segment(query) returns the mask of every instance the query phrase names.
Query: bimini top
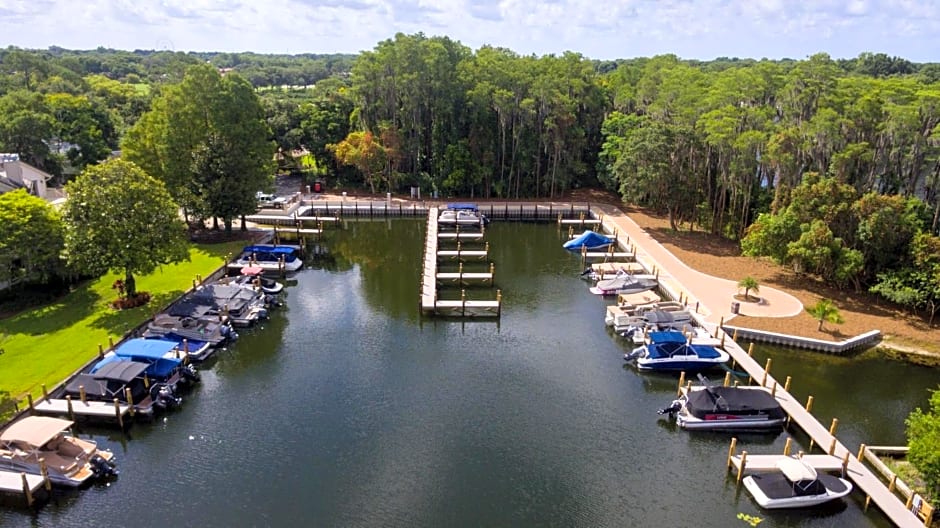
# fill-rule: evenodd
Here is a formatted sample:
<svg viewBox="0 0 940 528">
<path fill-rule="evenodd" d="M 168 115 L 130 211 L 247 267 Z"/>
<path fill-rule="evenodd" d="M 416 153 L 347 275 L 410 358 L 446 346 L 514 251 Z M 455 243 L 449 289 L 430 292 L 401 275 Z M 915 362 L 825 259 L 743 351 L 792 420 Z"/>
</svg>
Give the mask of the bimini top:
<svg viewBox="0 0 940 528">
<path fill-rule="evenodd" d="M 716 348 L 709 345 L 705 345 L 687 344 L 684 342 L 667 342 L 655 343 L 648 345 L 648 358 L 652 359 L 672 357 L 678 355 L 683 356 L 694 355 L 702 359 L 716 359 L 722 356 Z"/>
<path fill-rule="evenodd" d="M 104 380 L 113 380 L 127 383 L 142 375 L 148 368 L 150 364 L 119 359 L 117 356 L 108 356 L 93 367 L 92 374 L 95 379 Z"/>
<path fill-rule="evenodd" d="M 803 462 L 802 460 L 794 458 L 784 458 L 777 461 L 777 466 L 788 480 L 792 482 L 797 482 L 803 480 L 815 480 L 818 478 L 817 473 L 814 468 Z"/>
<path fill-rule="evenodd" d="M 289 246 L 279 246 L 259 245 L 245 246 L 243 250 L 246 253 L 265 253 L 279 255 L 281 254 L 286 255 L 291 255 L 295 253 L 296 249 Z"/>
<path fill-rule="evenodd" d="M 654 343 L 667 343 L 665 342 L 683 343 L 687 343 L 687 336 L 681 332 L 675 331 L 657 331 L 648 333 L 649 339 Z"/>
<path fill-rule="evenodd" d="M 570 240 L 563 244 L 564 248 L 570 251 L 577 251 L 584 247 L 591 249 L 605 247 L 613 243 L 613 240 L 606 236 L 595 232 L 591 230 L 586 230 L 579 236 Z"/>
<path fill-rule="evenodd" d="M 250 276 L 257 276 L 263 274 L 264 268 L 257 266 L 249 266 L 247 265 L 242 267 L 240 271 L 241 275 Z"/>
<path fill-rule="evenodd" d="M 471 203 L 450 203 L 446 205 L 446 209 L 453 210 L 459 210 L 472 211 L 477 212 L 478 208 L 477 204 Z"/>
<path fill-rule="evenodd" d="M 27 416 L 8 427 L 0 436 L 0 442 L 19 442 L 36 447 L 40 447 L 71 426 L 73 422 L 57 418 L 41 416 Z"/>
<path fill-rule="evenodd" d="M 148 376 L 160 379 L 168 378 L 183 361 L 173 357 L 165 357 L 166 354 L 170 353 L 179 346 L 179 342 L 171 340 L 157 339 L 136 338 L 125 341 L 115 351 L 114 355 L 107 356 L 96 364 L 91 373 L 99 373 L 104 366 L 116 362 L 135 362 L 147 365 L 145 372 Z"/>
</svg>

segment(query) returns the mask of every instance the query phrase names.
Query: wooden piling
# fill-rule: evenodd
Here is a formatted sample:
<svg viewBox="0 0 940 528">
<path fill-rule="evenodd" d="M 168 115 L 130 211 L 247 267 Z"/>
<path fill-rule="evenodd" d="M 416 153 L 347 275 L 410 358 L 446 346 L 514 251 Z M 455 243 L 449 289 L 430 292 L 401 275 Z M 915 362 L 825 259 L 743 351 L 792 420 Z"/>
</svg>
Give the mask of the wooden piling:
<svg viewBox="0 0 940 528">
<path fill-rule="evenodd" d="M 114 347 L 114 337 L 109 335 L 108 338 L 109 345 L 109 349 L 113 349 Z"/>
<path fill-rule="evenodd" d="M 724 379 L 723 384 L 724 387 L 728 387 L 731 383 L 731 372 L 729 371 L 730 372 L 726 372 Z"/>
<path fill-rule="evenodd" d="M 792 443 L 792 439 L 791 437 L 787 437 L 783 451 L 783 455 L 788 457 L 791 453 Z"/>
<path fill-rule="evenodd" d="M 744 472 L 745 468 L 747 455 L 747 450 L 742 451 L 740 465 L 738 469 L 737 478 L 737 483 L 740 483 L 743 477 Z"/>
<path fill-rule="evenodd" d="M 126 386 L 125 391 L 125 398 L 127 403 L 129 407 L 129 413 L 131 417 L 135 416 L 135 412 L 136 412 L 133 399 L 133 395 L 130 388 Z"/>
<path fill-rule="evenodd" d="M 31 393 L 27 393 L 28 409 L 29 407 L 30 413 L 30 414 L 34 414 L 35 409 L 34 408 L 34 404 L 33 399 Z"/>
<path fill-rule="evenodd" d="M 84 385 L 80 385 L 79 388 L 80 401 L 83 403 L 86 403 L 86 393 Z"/>
<path fill-rule="evenodd" d="M 830 445 L 828 452 L 830 456 L 834 455 L 837 440 L 834 436 L 831 440 Z"/>
<path fill-rule="evenodd" d="M 812 406 L 814 399 L 815 398 L 812 395 L 808 396 L 807 402 L 805 406 L 805 410 L 808 412 L 811 412 Z"/>
<path fill-rule="evenodd" d="M 829 434 L 831 435 L 835 435 L 839 421 L 838 418 L 833 418 L 829 430 Z"/>
<path fill-rule="evenodd" d="M 100 342 L 98 345 L 98 352 L 99 360 L 101 357 L 102 359 L 104 355 L 103 346 Z"/>
<path fill-rule="evenodd" d="M 762 387 L 766 386 L 766 383 L 767 379 L 771 366 L 772 362 L 772 358 L 768 358 L 765 365 L 763 376 L 761 384 Z"/>
<path fill-rule="evenodd" d="M 771 396 L 775 397 L 775 395 L 777 388 L 778 385 L 776 381 L 774 381 L 772 386 L 771 395 Z"/>
<path fill-rule="evenodd" d="M 43 479 L 43 485 L 47 492 L 51 492 L 52 486 L 51 480 L 48 473 L 48 468 L 44 457 L 41 457 L 38 459 L 40 471 L 40 474 Z"/>
<path fill-rule="evenodd" d="M 864 454 L 867 448 L 866 444 L 862 443 L 863 444 L 860 444 L 859 450 L 857 456 L 857 460 L 861 462 L 863 460 Z"/>
<path fill-rule="evenodd" d="M 736 437 L 732 437 L 727 457 L 726 464 L 726 468 L 730 469 L 732 465 L 732 460 L 736 447 L 737 439 Z"/>
<path fill-rule="evenodd" d="M 47 401 L 49 397 L 46 385 L 44 384 L 41 385 L 41 386 L 44 399 L 47 399 Z"/>
<path fill-rule="evenodd" d="M 787 376 L 786 381 L 785 379 L 784 390 L 785 392 L 789 392 L 790 390 L 791 381 L 792 377 L 791 376 Z"/>
<path fill-rule="evenodd" d="M 70 420 L 74 421 L 75 420 L 75 416 L 72 403 L 71 395 L 66 395 L 67 409 Z"/>
<path fill-rule="evenodd" d="M 124 428 L 123 417 L 120 406 L 120 402 L 118 398 L 114 398 L 113 403 L 115 411 L 116 419 L 119 426 L 122 430 Z"/>
<path fill-rule="evenodd" d="M 678 382 L 677 395 L 681 395 L 683 386 L 685 385 L 685 379 L 686 375 L 685 371 L 681 371 L 680 373 L 680 377 Z"/>
<path fill-rule="evenodd" d="M 34 500 L 30 486 L 25 472 L 21 472 L 22 487 L 27 504 L 27 507 L 32 507 Z"/>
</svg>

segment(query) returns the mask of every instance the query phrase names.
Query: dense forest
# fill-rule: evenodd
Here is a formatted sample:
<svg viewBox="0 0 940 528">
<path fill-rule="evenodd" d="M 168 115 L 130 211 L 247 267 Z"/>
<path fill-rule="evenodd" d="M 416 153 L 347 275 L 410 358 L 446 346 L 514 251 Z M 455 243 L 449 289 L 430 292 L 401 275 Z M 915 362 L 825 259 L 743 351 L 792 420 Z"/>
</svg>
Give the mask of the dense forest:
<svg viewBox="0 0 940 528">
<path fill-rule="evenodd" d="M 147 122 L 172 123 L 174 109 L 193 106 L 192 98 L 209 98 L 194 71 L 206 82 L 230 91 L 252 86 L 254 93 L 230 96 L 254 108 L 256 100 L 268 129 L 262 142 L 272 142 L 279 169 L 326 182 L 326 186 L 396 192 L 415 185 L 447 197 L 553 199 L 576 187 L 607 187 L 626 200 L 667 214 L 673 225 L 687 224 L 739 241 L 747 254 L 766 256 L 839 286 L 870 290 L 932 316 L 940 304 L 940 64 L 919 64 L 875 52 L 837 61 L 822 53 L 800 60 L 717 59 L 703 63 L 670 55 L 598 62 L 577 54 L 527 56 L 487 45 L 475 51 L 447 37 L 399 34 L 358 56 L 98 50 L 94 51 L 0 49 L 0 152 L 16 152 L 25 160 L 65 180 L 122 149 L 157 179 L 223 177 L 249 161 L 221 158 L 217 153 L 249 138 L 223 137 L 234 117 L 219 105 L 213 133 L 184 140 L 197 162 L 181 158 L 172 165 L 148 163 L 148 152 L 180 143 L 171 125 L 155 137 Z M 170 191 L 181 205 L 197 211 L 203 203 L 198 186 L 185 190 L 176 182 Z M 227 205 L 225 224 L 246 204 Z M 265 187 L 257 178 L 238 185 Z M 253 163 L 255 174 L 268 165 Z M 214 215 L 221 204 L 203 210 Z"/>
</svg>

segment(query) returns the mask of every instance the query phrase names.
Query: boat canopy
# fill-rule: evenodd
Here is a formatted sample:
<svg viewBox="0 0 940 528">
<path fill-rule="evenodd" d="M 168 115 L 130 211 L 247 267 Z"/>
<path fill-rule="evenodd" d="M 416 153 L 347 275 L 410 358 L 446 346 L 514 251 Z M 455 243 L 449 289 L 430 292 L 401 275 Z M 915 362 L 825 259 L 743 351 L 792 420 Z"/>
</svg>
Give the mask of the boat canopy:
<svg viewBox="0 0 940 528">
<path fill-rule="evenodd" d="M 579 236 L 570 240 L 563 244 L 564 248 L 570 251 L 579 251 L 583 247 L 590 249 L 608 246 L 613 243 L 612 239 L 604 235 L 595 232 L 591 230 L 586 230 Z"/>
<path fill-rule="evenodd" d="M 247 265 L 242 267 L 240 271 L 241 275 L 252 276 L 256 276 L 260 275 L 264 272 L 264 268 L 257 266 L 249 266 Z"/>
<path fill-rule="evenodd" d="M 708 345 L 686 344 L 684 340 L 683 342 L 674 342 L 654 343 L 647 346 L 648 354 L 648 359 L 656 359 L 669 358 L 678 355 L 683 356 L 694 355 L 702 359 L 715 359 L 721 357 L 721 353 L 714 347 Z"/>
<path fill-rule="evenodd" d="M 771 419 L 785 418 L 786 414 L 775 397 L 764 390 L 727 386 L 716 386 L 690 391 L 687 395 L 686 407 L 692 415 L 701 418 L 707 414 L 719 413 L 724 414 L 751 415 L 765 414 Z"/>
<path fill-rule="evenodd" d="M 127 383 L 142 375 L 148 368 L 150 364 L 124 360 L 115 360 L 116 356 L 109 356 L 97 363 L 92 370 L 93 378 L 101 380 L 112 380 Z"/>
<path fill-rule="evenodd" d="M 478 205 L 473 203 L 450 203 L 445 207 L 450 210 L 460 210 L 478 212 Z"/>
<path fill-rule="evenodd" d="M 291 255 L 295 253 L 296 249 L 290 246 L 277 246 L 255 245 L 247 246 L 242 250 L 246 253 L 265 253 L 279 255 Z"/>
<path fill-rule="evenodd" d="M 682 332 L 674 331 L 658 331 L 654 332 L 650 332 L 648 335 L 652 343 L 665 343 L 669 342 L 680 343 L 685 343 L 689 339 Z"/>
<path fill-rule="evenodd" d="M 815 480 L 818 478 L 817 473 L 814 468 L 810 466 L 801 460 L 796 458 L 782 458 L 777 462 L 777 466 L 788 480 L 792 482 L 798 482 L 804 480 Z"/>
<path fill-rule="evenodd" d="M 136 338 L 123 342 L 115 351 L 114 356 L 107 356 L 92 369 L 93 374 L 104 365 L 114 362 L 135 362 L 149 365 L 144 372 L 148 375 L 160 379 L 168 378 L 182 363 L 182 359 L 164 356 L 180 346 L 178 341 L 159 339 Z"/>
<path fill-rule="evenodd" d="M 27 416 L 8 427 L 0 436 L 0 442 L 17 442 L 40 448 L 72 425 L 72 421 L 52 417 L 38 416 Z"/>
</svg>

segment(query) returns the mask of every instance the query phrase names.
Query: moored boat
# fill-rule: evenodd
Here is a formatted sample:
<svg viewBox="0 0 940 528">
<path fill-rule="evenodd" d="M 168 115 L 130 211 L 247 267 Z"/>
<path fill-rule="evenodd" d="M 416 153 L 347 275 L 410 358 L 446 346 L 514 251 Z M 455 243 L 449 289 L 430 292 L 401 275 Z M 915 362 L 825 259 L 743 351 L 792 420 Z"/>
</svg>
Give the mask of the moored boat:
<svg viewBox="0 0 940 528">
<path fill-rule="evenodd" d="M 653 276 L 645 275 L 635 275 L 624 272 L 618 272 L 616 277 L 612 279 L 599 280 L 595 285 L 588 290 L 595 295 L 615 295 L 633 293 L 637 293 L 654 289 L 658 286 L 658 282 Z"/>
<path fill-rule="evenodd" d="M 214 347 L 222 344 L 229 340 L 237 338 L 236 334 L 228 323 L 219 322 L 219 316 L 198 316 L 194 317 L 174 315 L 167 313 L 157 314 L 145 327 L 142 336 L 148 338 L 163 338 L 180 341 L 185 338 L 191 343 L 198 341 L 205 342 Z M 195 360 L 205 359 L 197 355 L 191 358 Z"/>
<path fill-rule="evenodd" d="M 68 420 L 43 416 L 27 416 L 13 423 L 0 434 L 0 469 L 35 474 L 41 474 L 41 460 L 53 485 L 65 487 L 80 487 L 97 478 L 105 478 L 118 475 L 111 451 L 98 449 L 94 441 L 78 438 L 66 433 L 73 423 Z"/>
<path fill-rule="evenodd" d="M 75 399 L 85 398 L 89 400 L 110 402 L 116 399 L 122 403 L 132 405 L 136 416 L 151 419 L 157 412 L 178 407 L 182 400 L 176 396 L 170 387 L 164 383 L 151 382 L 143 376 L 150 364 L 131 361 L 112 361 L 100 366 L 94 373 L 83 373 L 76 376 L 63 387 L 62 393 Z"/>
<path fill-rule="evenodd" d="M 449 203 L 443 211 L 439 214 L 438 223 L 442 225 L 475 226 L 482 226 L 489 222 L 485 215 L 480 212 L 477 204 L 467 203 Z"/>
<path fill-rule="evenodd" d="M 590 250 L 606 248 L 613 244 L 614 240 L 602 234 L 594 232 L 593 230 L 585 230 L 582 234 L 569 240 L 563 244 L 563 248 L 569 251 L 582 251 L 582 248 L 586 250 Z"/>
<path fill-rule="evenodd" d="M 684 429 L 694 430 L 775 432 L 781 430 L 786 421 L 787 415 L 777 400 L 767 389 L 757 386 L 717 386 L 701 385 L 683 389 L 682 394 L 669 407 L 659 410 L 660 414 L 666 414 L 676 419 L 677 425 Z"/>
<path fill-rule="evenodd" d="M 268 272 L 295 271 L 301 268 L 303 264 L 301 257 L 302 247 L 295 245 L 286 245 L 257 244 L 244 247 L 240 257 L 231 265 L 240 268 L 246 266 L 259 267 Z"/>
<path fill-rule="evenodd" d="M 768 509 L 811 507 L 846 496 L 852 491 L 853 487 L 849 480 L 831 475 L 818 473 L 815 469 L 798 458 L 784 458 L 777 462 L 778 472 L 767 474 L 751 475 L 744 478 L 743 483 L 745 487 L 761 507 Z"/>
<path fill-rule="evenodd" d="M 723 364 L 730 359 L 730 355 L 722 349 L 711 345 L 689 343 L 684 335 L 679 332 L 661 332 L 657 339 L 636 348 L 632 352 L 625 354 L 625 360 L 634 361 L 638 369 L 643 370 L 672 371 L 696 371 L 703 370 Z"/>
<path fill-rule="evenodd" d="M 283 284 L 271 278 L 263 276 L 264 269 L 259 266 L 246 266 L 241 268 L 239 277 L 235 277 L 230 281 L 234 284 L 251 289 L 254 288 L 259 288 L 265 293 L 271 295 L 277 295 L 283 291 Z"/>
</svg>

